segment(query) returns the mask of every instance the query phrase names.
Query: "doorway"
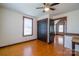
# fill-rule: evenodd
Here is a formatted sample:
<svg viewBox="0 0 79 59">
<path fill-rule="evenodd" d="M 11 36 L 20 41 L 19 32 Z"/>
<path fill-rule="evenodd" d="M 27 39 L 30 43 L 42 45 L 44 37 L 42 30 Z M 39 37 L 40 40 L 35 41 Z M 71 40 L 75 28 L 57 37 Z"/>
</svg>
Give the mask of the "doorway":
<svg viewBox="0 0 79 59">
<path fill-rule="evenodd" d="M 54 42 L 55 44 L 64 46 L 65 42 L 65 41 L 64 37 L 67 31 L 67 17 L 62 17 L 60 18 L 54 19 L 54 27 L 55 37 Z"/>
</svg>

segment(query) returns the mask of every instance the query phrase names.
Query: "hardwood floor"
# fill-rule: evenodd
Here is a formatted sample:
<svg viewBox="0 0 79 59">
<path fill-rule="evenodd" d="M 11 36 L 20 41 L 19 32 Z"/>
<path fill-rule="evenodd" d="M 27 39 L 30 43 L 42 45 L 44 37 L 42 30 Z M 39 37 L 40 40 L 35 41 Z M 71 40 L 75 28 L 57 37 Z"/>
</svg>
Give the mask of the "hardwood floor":
<svg viewBox="0 0 79 59">
<path fill-rule="evenodd" d="M 62 45 L 59 45 L 55 43 L 53 44 L 48 44 L 39 40 L 33 40 L 35 41 L 31 41 L 19 44 L 15 45 L 2 48 L 0 48 L 0 56 L 67 56 L 65 55 L 69 56 L 67 55 L 72 55 L 72 54 L 71 50 L 65 48 L 64 49 Z"/>
</svg>

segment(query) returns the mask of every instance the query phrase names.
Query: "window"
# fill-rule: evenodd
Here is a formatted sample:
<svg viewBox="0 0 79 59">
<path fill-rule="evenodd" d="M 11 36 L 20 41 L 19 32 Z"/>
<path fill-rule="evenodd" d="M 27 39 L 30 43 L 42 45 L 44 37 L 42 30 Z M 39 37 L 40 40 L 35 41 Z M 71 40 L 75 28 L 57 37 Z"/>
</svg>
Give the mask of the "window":
<svg viewBox="0 0 79 59">
<path fill-rule="evenodd" d="M 24 17 L 23 18 L 23 36 L 33 35 L 31 34 L 33 34 L 32 30 L 33 32 L 33 19 L 32 18 Z"/>
<path fill-rule="evenodd" d="M 63 32 L 63 25 L 59 25 L 59 32 Z"/>
</svg>

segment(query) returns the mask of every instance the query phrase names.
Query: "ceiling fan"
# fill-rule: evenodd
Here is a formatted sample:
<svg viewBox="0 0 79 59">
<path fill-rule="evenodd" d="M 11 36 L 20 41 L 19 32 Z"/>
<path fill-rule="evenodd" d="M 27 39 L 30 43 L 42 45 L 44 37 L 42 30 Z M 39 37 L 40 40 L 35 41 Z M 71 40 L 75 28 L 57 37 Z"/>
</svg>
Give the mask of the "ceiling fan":
<svg viewBox="0 0 79 59">
<path fill-rule="evenodd" d="M 54 10 L 56 9 L 51 7 L 59 4 L 60 3 L 51 3 L 53 4 L 47 3 L 43 3 L 43 6 L 42 7 L 38 7 L 35 9 L 43 9 L 43 12 L 48 12 L 50 10 Z"/>
</svg>

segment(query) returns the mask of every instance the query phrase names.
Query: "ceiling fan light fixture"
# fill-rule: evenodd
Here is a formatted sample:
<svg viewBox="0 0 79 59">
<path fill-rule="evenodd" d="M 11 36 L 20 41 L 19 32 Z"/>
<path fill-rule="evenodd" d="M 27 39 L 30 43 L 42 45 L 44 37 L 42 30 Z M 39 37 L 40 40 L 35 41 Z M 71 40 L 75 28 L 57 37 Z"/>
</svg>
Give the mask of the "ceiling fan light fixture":
<svg viewBox="0 0 79 59">
<path fill-rule="evenodd" d="M 50 9 L 47 7 L 44 8 L 45 11 L 49 11 Z"/>
</svg>

